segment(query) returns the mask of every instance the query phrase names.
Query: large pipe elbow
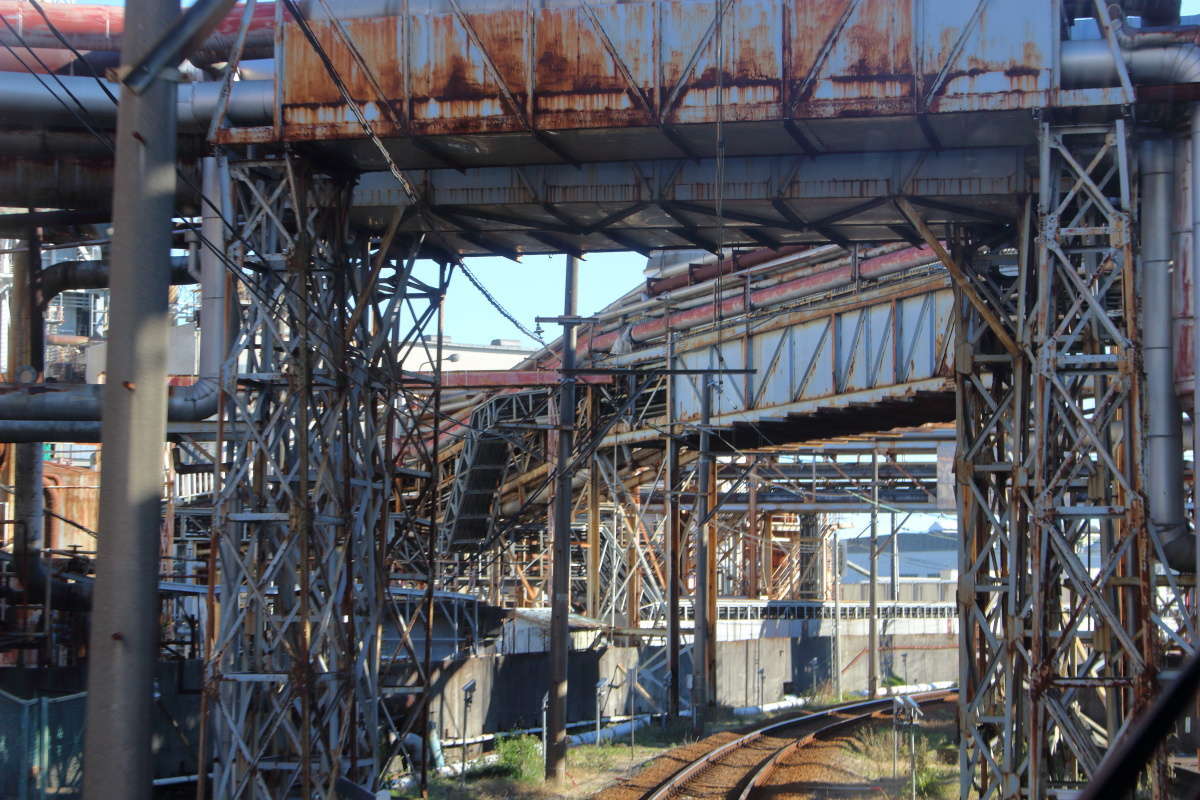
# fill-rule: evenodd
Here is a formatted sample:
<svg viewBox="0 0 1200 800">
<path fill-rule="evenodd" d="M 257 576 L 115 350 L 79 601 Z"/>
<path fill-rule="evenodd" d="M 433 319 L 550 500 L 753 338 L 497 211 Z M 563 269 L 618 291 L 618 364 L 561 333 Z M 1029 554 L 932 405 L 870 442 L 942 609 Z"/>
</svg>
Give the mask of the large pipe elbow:
<svg viewBox="0 0 1200 800">
<path fill-rule="evenodd" d="M 43 269 L 38 273 L 36 290 L 38 306 L 44 309 L 59 294 L 64 291 L 83 289 L 103 289 L 109 286 L 110 275 L 109 266 L 106 261 L 92 260 L 77 260 L 56 263 Z M 172 257 L 170 278 L 172 285 L 183 285 L 196 283 L 198 279 L 190 271 L 188 257 Z"/>
<path fill-rule="evenodd" d="M 1132 82 L 1144 84 L 1169 84 L 1200 83 L 1200 48 L 1193 44 L 1154 46 L 1125 46 L 1119 50 Z M 1061 62 L 1062 84 L 1064 88 L 1088 88 L 1111 87 L 1120 85 L 1120 75 L 1110 47 L 1105 40 L 1062 41 Z"/>
</svg>

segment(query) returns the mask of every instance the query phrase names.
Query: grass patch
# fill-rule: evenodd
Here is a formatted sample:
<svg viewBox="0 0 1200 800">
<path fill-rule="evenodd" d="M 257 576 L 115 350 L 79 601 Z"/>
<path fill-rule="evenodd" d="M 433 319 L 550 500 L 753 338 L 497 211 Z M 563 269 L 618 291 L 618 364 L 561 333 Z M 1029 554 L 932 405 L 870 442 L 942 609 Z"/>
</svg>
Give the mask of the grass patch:
<svg viewBox="0 0 1200 800">
<path fill-rule="evenodd" d="M 522 783 L 531 783 L 541 780 L 543 775 L 543 761 L 541 744 L 539 738 L 529 735 L 505 737 L 497 739 L 496 748 L 498 759 L 497 764 L 503 776 Z"/>
<path fill-rule="evenodd" d="M 911 731 L 907 728 L 899 729 L 898 749 L 891 722 L 879 721 L 859 728 L 841 741 L 843 750 L 850 759 L 849 769 L 863 779 L 882 786 L 890 798 L 908 798 L 912 791 L 914 773 L 912 768 Z M 935 706 L 915 732 L 916 756 L 916 793 L 917 797 L 946 800 L 957 797 L 958 784 L 957 749 L 953 739 L 953 711 Z"/>
</svg>

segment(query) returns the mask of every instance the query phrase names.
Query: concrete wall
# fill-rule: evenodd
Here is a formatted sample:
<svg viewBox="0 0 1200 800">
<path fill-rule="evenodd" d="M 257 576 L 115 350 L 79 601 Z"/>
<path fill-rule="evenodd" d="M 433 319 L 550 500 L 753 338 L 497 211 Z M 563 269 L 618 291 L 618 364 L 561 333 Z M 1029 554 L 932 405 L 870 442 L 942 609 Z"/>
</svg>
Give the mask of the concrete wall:
<svg viewBox="0 0 1200 800">
<path fill-rule="evenodd" d="M 473 679 L 477 682 L 473 702 L 467 710 L 465 732 L 468 739 L 486 733 L 541 726 L 542 703 L 549 679 L 547 654 L 531 654 L 477 656 L 443 664 L 435 675 L 440 691 L 433 705 L 433 717 L 442 738 L 456 740 L 462 736 L 462 687 Z M 803 695 L 832 688 L 832 638 L 814 627 L 814 635 L 795 638 L 762 638 L 718 642 L 716 688 L 718 705 L 734 707 L 758 705 L 780 700 L 786 694 Z M 617 685 L 602 691 L 602 712 L 605 716 L 630 714 L 630 674 L 638 652 L 633 647 L 610 647 L 570 653 L 568 715 L 569 722 L 594 720 L 597 682 L 603 678 Z M 957 679 L 957 635 L 951 632 L 892 635 L 881 625 L 880 677 L 904 677 L 904 657 L 907 653 L 907 677 L 914 682 L 948 681 Z M 842 636 L 842 692 L 865 690 L 867 683 L 866 634 L 854 631 Z M 654 698 L 660 710 L 666 707 L 665 687 L 643 672 L 638 681 Z M 684 673 L 682 688 L 685 701 L 689 691 L 690 659 L 687 651 L 681 660 Z M 649 703 L 639 700 L 638 712 L 651 710 Z M 648 659 L 652 651 L 645 649 L 642 657 Z"/>
<path fill-rule="evenodd" d="M 467 710 L 465 732 L 468 738 L 485 733 L 541 726 L 542 705 L 549 681 L 549 660 L 546 653 L 481 656 L 446 663 L 434 675 L 440 690 L 432 708 L 433 718 L 441 737 L 455 740 L 462 736 L 462 687 L 472 680 L 476 681 L 475 697 Z M 629 672 L 636 660 L 636 649 L 631 647 L 609 647 L 595 650 L 571 652 L 569 665 L 568 722 L 590 720 L 595 718 L 596 683 L 602 678 L 619 684 L 602 692 L 602 714 L 628 714 Z"/>
</svg>

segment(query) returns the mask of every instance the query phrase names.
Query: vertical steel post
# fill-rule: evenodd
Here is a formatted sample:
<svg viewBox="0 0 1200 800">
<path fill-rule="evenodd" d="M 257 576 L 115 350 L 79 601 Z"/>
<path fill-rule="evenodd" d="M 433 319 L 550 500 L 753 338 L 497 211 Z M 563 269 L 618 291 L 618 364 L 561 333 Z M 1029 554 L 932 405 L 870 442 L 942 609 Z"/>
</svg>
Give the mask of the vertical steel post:
<svg viewBox="0 0 1200 800">
<path fill-rule="evenodd" d="M 1200 253 L 1200 182 L 1200 103 L 1193 103 L 1190 127 L 1190 150 L 1191 154 L 1190 173 L 1188 177 L 1191 212 L 1191 250 L 1189 254 L 1193 272 L 1191 305 L 1193 316 L 1192 369 L 1193 373 L 1192 440 L 1193 455 L 1200 453 L 1200 424 L 1195 424 L 1200 418 L 1200 348 L 1200 283 L 1197 276 Z M 1200 531 L 1200 503 L 1194 498 L 1200 498 L 1200 470 L 1193 467 L 1193 531 Z M 1200 545 L 1196 549 L 1196 574 L 1200 576 Z M 1195 609 L 1197 627 L 1200 627 L 1200 601 Z"/>
<path fill-rule="evenodd" d="M 43 443 L 18 443 L 13 445 L 13 517 L 15 521 L 13 549 L 16 568 L 29 602 L 36 602 L 30 594 L 38 588 L 39 562 L 45 543 L 45 506 L 43 484 Z M 10 306 L 12 310 L 8 346 L 9 380 L 22 380 L 20 372 L 27 368 L 34 374 L 26 377 L 33 381 L 41 380 L 44 369 L 44 327 L 40 311 L 35 304 L 34 287 L 41 265 L 39 236 L 32 228 L 26 234 L 24 247 L 14 254 Z M 24 664 L 24 651 L 19 657 Z"/>
<path fill-rule="evenodd" d="M 668 658 L 669 677 L 668 692 L 668 711 L 671 719 L 677 719 L 680 711 L 680 637 L 681 559 L 680 506 L 678 493 L 680 489 L 680 446 L 677 436 L 675 381 L 677 376 L 669 376 L 668 381 L 667 409 L 668 413 L 667 463 L 665 475 L 667 506 L 667 574 L 668 588 L 667 592 Z M 674 368 L 674 334 L 668 336 L 668 350 L 667 367 Z"/>
<path fill-rule="evenodd" d="M 870 519 L 869 568 L 869 631 L 868 654 L 868 697 L 873 698 L 877 696 L 879 675 L 878 676 L 879 661 L 878 657 L 879 643 L 878 620 L 878 583 L 877 560 L 878 553 L 877 538 L 878 508 L 879 497 L 878 486 L 879 475 L 878 466 L 878 448 L 872 450 L 872 502 Z"/>
<path fill-rule="evenodd" d="M 747 596 L 751 598 L 758 597 L 760 593 L 759 582 L 759 564 L 761 560 L 760 533 L 758 522 L 758 475 L 757 468 L 758 460 L 757 456 L 753 456 L 753 462 L 748 479 L 747 537 L 748 541 L 745 547 L 744 557 L 746 561 L 747 571 Z"/>
<path fill-rule="evenodd" d="M 891 582 L 892 586 L 891 597 L 893 604 L 900 603 L 899 586 L 899 579 L 900 575 L 899 566 L 899 555 L 898 532 L 896 526 L 896 514 L 894 512 L 889 513 L 891 534 L 890 539 L 890 562 Z"/>
<path fill-rule="evenodd" d="M 833 684 L 835 696 L 840 703 L 842 696 L 842 687 L 841 680 L 842 668 L 841 645 L 841 596 L 843 560 L 841 543 L 837 540 L 835 532 L 833 541 L 834 555 L 834 578 L 833 582 L 834 606 L 832 670 L 833 674 Z"/>
<path fill-rule="evenodd" d="M 443 262 L 439 267 L 438 295 L 435 301 L 436 327 L 435 355 L 433 369 L 433 426 L 431 456 L 432 471 L 429 505 L 429 525 L 426 543 L 427 570 L 424 603 L 423 682 L 427 688 L 432 684 L 432 642 L 434 634 L 435 588 L 437 577 L 437 548 L 439 535 L 438 516 L 438 480 L 440 472 L 441 390 L 444 359 L 444 302 L 447 286 L 447 267 Z M 428 776 L 430 749 L 430 700 L 427 696 L 422 704 L 421 719 L 422 753 L 419 783 L 422 798 L 428 798 Z M 390 590 L 385 581 L 384 592 Z"/>
<path fill-rule="evenodd" d="M 568 255 L 566 265 L 561 367 L 563 371 L 559 393 L 559 431 L 554 513 L 551 622 L 551 675 L 549 721 L 549 746 L 546 753 L 545 778 L 560 781 L 566 778 L 566 714 L 569 638 L 572 477 L 568 468 L 572 455 L 575 420 L 575 377 L 567 371 L 575 368 L 576 327 L 571 319 L 576 313 L 577 279 L 577 258 Z"/>
<path fill-rule="evenodd" d="M 165 440 L 169 271 L 176 178 L 176 88 L 170 80 L 158 79 L 140 96 L 123 87 L 118 112 L 114 182 L 107 381 L 103 390 L 103 462 L 100 504 L 100 535 L 90 639 L 83 796 L 95 800 L 114 796 L 134 800 L 152 797 L 151 747 L 154 670 L 158 647 L 158 577 L 162 444 Z M 173 23 L 180 13 L 177 0 L 127 0 L 122 64 L 131 66 Z"/>
<path fill-rule="evenodd" d="M 601 478 L 597 455 L 593 454 L 590 464 L 587 493 L 588 502 L 587 511 L 587 602 L 587 614 L 593 618 L 598 618 L 601 612 L 600 564 L 601 552 L 601 517 L 600 504 Z M 589 430 L 595 430 L 599 420 L 598 407 L 599 399 L 596 388 L 588 390 L 589 404 Z"/>
<path fill-rule="evenodd" d="M 711 462 L 709 426 L 711 415 L 711 386 L 706 376 L 702 376 L 701 416 L 699 440 L 698 483 L 693 518 L 695 526 L 695 565 L 694 624 L 692 660 L 692 713 L 693 727 L 698 733 L 704 730 L 705 712 L 709 699 L 709 649 L 715 646 L 709 637 L 711 622 L 709 618 L 710 595 L 714 588 L 709 584 L 710 572 L 708 566 L 710 559 L 707 520 Z"/>
</svg>

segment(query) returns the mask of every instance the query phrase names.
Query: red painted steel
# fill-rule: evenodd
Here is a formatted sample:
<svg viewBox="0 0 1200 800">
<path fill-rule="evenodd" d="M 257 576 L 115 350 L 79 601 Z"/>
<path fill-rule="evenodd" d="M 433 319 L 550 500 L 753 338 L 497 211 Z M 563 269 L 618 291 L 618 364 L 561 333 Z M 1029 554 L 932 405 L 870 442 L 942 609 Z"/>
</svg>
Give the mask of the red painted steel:
<svg viewBox="0 0 1200 800">
<path fill-rule="evenodd" d="M 810 245 L 785 246 L 777 250 L 760 249 L 745 253 L 735 254 L 718 262 L 689 267 L 686 271 L 664 278 L 648 278 L 647 283 L 647 293 L 653 297 L 675 289 L 703 282 L 715 277 L 734 273 L 760 265 L 773 259 L 812 249 Z"/>
<path fill-rule="evenodd" d="M 45 18 L 27 0 L 0 0 L 0 13 L 18 31 L 22 38 L 34 47 L 62 48 L 46 19 L 79 50 L 120 51 L 124 32 L 124 8 L 101 5 L 64 5 L 41 3 Z M 250 28 L 251 33 L 272 33 L 274 26 L 274 3 L 256 3 Z M 244 6 L 239 3 L 218 25 L 212 34 L 212 38 L 226 38 L 231 42 L 238 31 Z"/>
<path fill-rule="evenodd" d="M 719 316 L 728 317 L 787 299 L 815 293 L 846 285 L 853 280 L 853 267 L 848 262 L 843 265 L 752 292 L 727 299 L 720 304 Z M 629 331 L 633 342 L 640 343 L 666 334 L 668 330 L 684 330 L 711 321 L 714 315 L 714 304 L 709 304 L 652 319 L 633 326 Z M 859 265 L 859 278 L 875 279 L 937 261 L 929 247 L 905 249 L 863 260 Z M 608 350 L 621 334 L 620 330 L 581 339 L 578 346 L 580 354 Z"/>
</svg>

